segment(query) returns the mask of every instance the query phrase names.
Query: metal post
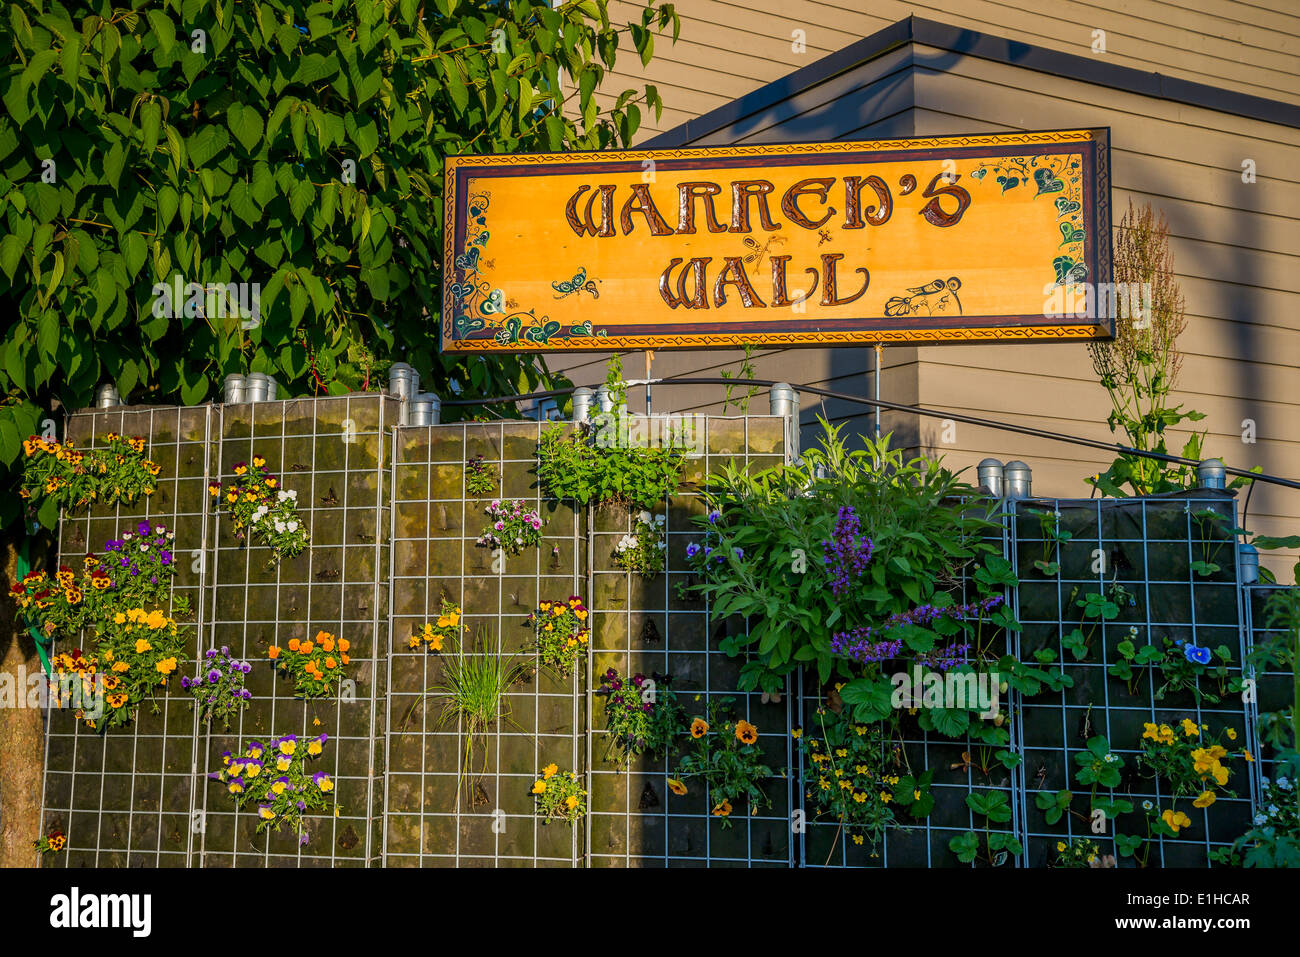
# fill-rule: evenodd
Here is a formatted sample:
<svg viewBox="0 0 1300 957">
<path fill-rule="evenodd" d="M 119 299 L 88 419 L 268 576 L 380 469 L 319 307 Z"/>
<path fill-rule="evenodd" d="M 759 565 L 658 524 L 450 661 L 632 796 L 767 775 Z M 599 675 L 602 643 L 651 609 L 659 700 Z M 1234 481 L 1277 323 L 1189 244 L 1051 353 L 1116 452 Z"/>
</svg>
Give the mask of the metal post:
<svg viewBox="0 0 1300 957">
<path fill-rule="evenodd" d="M 769 410 L 771 415 L 783 417 L 785 424 L 787 450 L 791 460 L 797 459 L 799 455 L 800 427 L 799 418 L 799 394 L 789 383 L 779 382 L 769 388 Z"/>
<path fill-rule="evenodd" d="M 96 389 L 95 400 L 95 406 L 98 408 L 109 408 L 121 405 L 123 404 L 116 385 L 112 383 L 105 383 Z"/>
<path fill-rule="evenodd" d="M 881 398 L 881 378 L 883 358 L 883 343 L 877 342 L 874 347 L 875 355 L 874 397 L 878 404 Z M 874 432 L 876 440 L 879 441 L 881 434 L 881 407 L 876 404 L 874 414 Z"/>
<path fill-rule="evenodd" d="M 1205 460 L 1199 463 L 1196 469 L 1199 487 L 1206 489 L 1226 489 L 1226 470 L 1223 462 L 1217 458 Z"/>
<path fill-rule="evenodd" d="M 393 364 L 389 370 L 389 379 L 388 392 L 399 399 L 398 425 L 409 425 L 411 399 L 419 390 L 419 375 L 409 364 L 399 362 Z"/>
<path fill-rule="evenodd" d="M 1029 498 L 1032 494 L 1032 475 L 1030 467 L 1022 461 L 1016 460 L 1006 463 L 1003 469 L 1005 496 L 1014 499 Z"/>
<path fill-rule="evenodd" d="M 268 397 L 269 383 L 269 377 L 260 373 L 250 373 L 245 379 L 245 388 L 244 401 L 251 403 L 266 401 Z"/>
<path fill-rule="evenodd" d="M 424 426 L 440 424 L 440 413 L 441 403 L 439 398 L 431 393 L 416 393 L 412 398 L 408 424 L 412 426 Z"/>
<path fill-rule="evenodd" d="M 1004 464 L 995 458 L 986 458 L 977 465 L 977 475 L 980 486 L 988 489 L 994 498 L 1002 498 L 1004 494 Z"/>
<path fill-rule="evenodd" d="M 225 376 L 223 390 L 223 403 L 230 404 L 240 404 L 246 402 L 246 386 L 245 377 L 241 374 L 232 374 Z"/>
<path fill-rule="evenodd" d="M 572 397 L 572 419 L 575 424 L 585 422 L 590 418 L 591 409 L 595 398 L 595 393 L 590 388 L 581 387 L 574 390 Z"/>
<path fill-rule="evenodd" d="M 1258 549 L 1253 544 L 1243 543 L 1238 548 L 1238 561 L 1240 572 L 1240 584 L 1245 585 L 1254 584 L 1259 581 L 1259 568 L 1260 562 Z"/>
<path fill-rule="evenodd" d="M 651 377 L 651 365 L 654 354 L 652 349 L 645 352 L 645 382 L 646 416 L 648 417 L 652 414 Z"/>
</svg>

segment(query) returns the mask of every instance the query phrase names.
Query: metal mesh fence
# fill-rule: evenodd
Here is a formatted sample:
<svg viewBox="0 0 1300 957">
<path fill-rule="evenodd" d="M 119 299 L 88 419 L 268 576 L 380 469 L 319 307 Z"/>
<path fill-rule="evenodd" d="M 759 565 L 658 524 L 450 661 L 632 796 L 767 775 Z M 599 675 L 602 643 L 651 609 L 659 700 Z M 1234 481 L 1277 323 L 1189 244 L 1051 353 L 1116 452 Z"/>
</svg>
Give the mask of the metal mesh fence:
<svg viewBox="0 0 1300 957">
<path fill-rule="evenodd" d="M 184 623 L 188 674 L 207 648 L 224 646 L 253 665 L 245 685 L 254 696 L 230 728 L 202 726 L 174 677 L 156 715 L 146 704 L 134 724 L 102 733 L 76 721 L 69 710 L 49 710 L 43 829 L 60 828 L 68 837 L 68 866 L 244 866 L 363 865 L 377 859 L 381 842 L 382 742 L 387 646 L 387 527 L 387 434 L 395 417 L 395 402 L 374 395 L 242 405 L 85 412 L 69 417 L 68 436 L 86 447 L 110 431 L 148 438 L 147 454 L 163 468 L 156 493 L 110 516 L 66 516 L 61 529 L 60 560 L 76 559 L 145 519 L 173 528 L 179 569 L 174 593 L 190 597 L 192 621 Z M 338 817 L 307 821 L 308 845 L 289 832 L 255 834 L 256 816 L 246 807 L 242 813 L 207 775 L 220 766 L 221 754 L 273 736 L 323 733 L 331 739 L 319 766 L 337 780 Z M 287 489 L 297 490 L 300 516 L 310 529 L 312 548 L 273 567 L 268 548 L 235 540 L 225 514 L 213 514 L 207 490 L 209 479 L 229 479 L 235 462 L 250 460 L 256 450 Z M 323 701 L 298 700 L 266 655 L 270 645 L 325 630 L 351 641 L 351 665 L 342 695 Z"/>
<path fill-rule="evenodd" d="M 530 787 L 546 764 L 581 772 L 580 738 L 585 730 L 577 672 L 566 678 L 527 665 L 532 636 L 524 621 L 543 597 L 562 598 L 581 592 L 582 517 L 565 504 L 542 501 L 530 475 L 541 426 L 536 421 L 402 428 L 396 433 L 392 642 L 390 659 L 388 808 L 384 861 L 391 866 L 573 866 L 582 859 L 581 833 L 561 824 L 541 824 L 534 815 Z M 506 690 L 504 714 L 480 734 L 470 735 L 463 713 L 451 708 L 443 691 L 450 657 L 485 654 L 499 655 L 524 669 Z M 483 508 L 494 499 L 525 502 L 543 516 L 542 544 L 515 556 L 497 555 L 475 542 L 488 523 Z M 437 618 L 444 598 L 463 609 L 466 640 L 457 647 L 444 647 L 442 654 L 407 647 L 407 638 Z M 496 475 L 495 491 L 471 498 L 465 490 L 466 461 L 479 455 Z"/>
<path fill-rule="evenodd" d="M 1073 681 L 1072 687 L 1025 700 L 1020 724 L 1026 787 L 1021 796 L 1027 863 L 1042 867 L 1058 842 L 1078 838 L 1095 839 L 1105 853 L 1114 853 L 1114 833 L 1147 836 L 1147 801 L 1157 814 L 1173 805 L 1166 783 L 1144 771 L 1137 762 L 1146 723 L 1176 727 L 1188 718 L 1209 737 L 1230 728 L 1255 754 L 1254 726 L 1242 696 L 1205 680 L 1206 698 L 1187 689 L 1160 687 L 1154 669 L 1137 669 L 1133 680 L 1121 680 L 1112 670 L 1122 658 L 1117 647 L 1127 638 L 1139 647 L 1168 639 L 1231 652 L 1228 677 L 1240 677 L 1246 648 L 1239 610 L 1235 549 L 1230 531 L 1235 525 L 1235 501 L 1226 493 L 1203 490 L 1174 496 L 1124 500 L 1049 500 L 1021 503 L 1014 515 L 1021 653 L 1025 657 L 1042 648 L 1053 652 Z M 1150 865 L 1206 867 L 1210 849 L 1229 843 L 1249 826 L 1252 770 L 1245 762 L 1234 762 L 1232 787 L 1237 797 L 1220 796 L 1211 808 L 1192 808 L 1188 797 L 1177 804 L 1193 821 L 1175 837 L 1153 835 L 1142 852 Z M 1098 798 L 1123 797 L 1135 807 L 1097 831 L 1088 815 L 1088 792 L 1075 781 L 1076 757 L 1095 735 L 1105 735 L 1112 753 L 1125 760 L 1120 788 L 1098 790 Z M 1075 791 L 1074 811 L 1050 826 L 1035 802 L 1037 794 Z M 1113 619 L 1088 621 L 1078 602 L 1101 592 L 1116 600 L 1120 611 Z M 1062 645 L 1062 637 L 1077 626 L 1092 633 L 1089 656 L 1080 662 Z M 1058 546 L 1048 543 L 1041 517 L 1029 509 L 1058 515 L 1072 537 Z M 1058 559 L 1059 573 L 1047 575 L 1032 564 L 1046 549 Z M 1194 517 L 1209 510 L 1219 514 L 1221 522 Z"/>
<path fill-rule="evenodd" d="M 67 708 L 47 710 L 42 834 L 58 828 L 67 836 L 67 853 L 47 860 L 47 866 L 92 867 L 189 866 L 194 852 L 196 784 L 192 771 L 200 748 L 197 719 L 174 681 L 156 703 L 158 710 L 143 704 L 134 724 L 105 733 L 87 726 Z M 203 558 L 208 526 L 206 476 L 215 454 L 220 421 L 211 408 L 88 411 L 70 416 L 65 436 L 84 449 L 97 447 L 109 432 L 147 438 L 147 454 L 163 468 L 155 492 L 129 506 L 64 517 L 60 532 L 59 562 L 80 569 L 82 555 L 103 552 L 105 543 L 144 522 L 161 523 L 176 533 L 177 575 L 173 595 L 188 597 L 193 619 L 183 625 L 186 655 L 196 658 L 207 614 L 207 574 Z M 55 652 L 81 647 L 81 642 L 57 641 Z"/>
<path fill-rule="evenodd" d="M 1164 809 L 1172 796 L 1137 763 L 1144 724 L 1192 721 L 1211 735 L 1230 727 L 1256 755 L 1255 715 L 1289 704 L 1291 673 L 1258 674 L 1258 702 L 1227 691 L 1217 701 L 1117 675 L 1119 643 L 1175 640 L 1229 651 L 1237 678 L 1253 635 L 1263 632 L 1266 589 L 1238 583 L 1232 496 L 1210 491 L 1132 500 L 1035 500 L 1008 507 L 999 544 L 1021 581 L 1008 595 L 1022 629 L 995 638 L 995 646 L 1024 661 L 1048 651 L 1073 684 L 1029 697 L 1004 692 L 1011 767 L 989 745 L 927 733 L 907 714 L 896 741 L 899 770 L 934 773 L 935 810 L 871 844 L 849 841 L 836 822 L 816 819 L 792 727 L 815 728 L 824 690 L 806 675 L 775 696 L 736 691 L 741 662 L 719 651 L 719 641 L 746 628 L 742 620 L 709 623 L 709 607 L 680 588 L 692 579 L 685 547 L 698 537 L 704 479 L 731 461 L 751 472 L 788 461 L 787 421 L 770 416 L 709 417 L 678 491 L 665 504 L 666 572 L 647 580 L 616 567 L 613 552 L 636 518 L 627 508 L 578 508 L 542 497 L 533 473 L 541 423 L 513 421 L 396 428 L 396 400 L 360 395 L 237 406 L 94 411 L 71 415 L 67 434 L 85 447 L 107 432 L 144 435 L 163 473 L 156 492 L 133 507 L 63 518 L 59 554 L 76 559 L 145 518 L 176 530 L 177 592 L 190 598 L 187 655 L 223 646 L 252 663 L 252 703 L 229 729 L 201 727 L 175 679 L 157 714 L 145 706 L 135 724 L 100 735 L 62 710 L 49 711 L 43 830 L 64 830 L 69 850 L 46 865 L 119 866 L 960 866 L 948 841 L 982 825 L 966 802 L 975 792 L 1005 795 L 1012 819 L 999 827 L 1021 843 L 1008 865 L 1045 866 L 1058 842 L 1087 837 L 1113 854 L 1115 833 L 1145 834 L 1144 801 Z M 679 796 L 666 787 L 677 758 L 610 760 L 599 677 L 611 666 L 623 675 L 665 673 L 687 715 L 706 713 L 709 698 L 733 697 L 735 713 L 756 725 L 767 762 L 782 775 L 767 782 L 771 808 L 741 808 L 724 827 L 700 785 Z M 320 766 L 337 780 L 338 817 L 309 820 L 306 846 L 289 833 L 257 835 L 254 816 L 207 779 L 225 752 L 287 733 L 310 737 L 323 732 L 331 738 Z M 257 452 L 297 495 L 311 549 L 273 566 L 267 549 L 234 539 L 226 515 L 214 513 L 205 487 Z M 1175 838 L 1153 836 L 1146 850 L 1150 864 L 1196 867 L 1249 826 L 1263 762 L 1233 769 L 1232 795 L 1197 810 L 1179 801 L 1194 822 Z M 303 702 L 274 670 L 266 649 L 322 630 L 350 640 L 353 651 L 343 695 Z M 536 668 L 527 616 L 540 601 L 581 596 L 591 610 L 591 652 L 569 678 Z M 520 666 L 506 691 L 506 713 L 473 738 L 444 692 L 450 666 L 486 652 Z M 1126 762 L 1117 796 L 1131 799 L 1135 809 L 1095 831 L 1074 759 L 1097 734 Z M 541 546 L 501 558 L 477 544 L 491 500 L 522 500 L 546 517 Z M 529 786 L 549 763 L 580 774 L 589 793 L 589 815 L 576 828 L 538 820 Z M 462 608 L 467 641 L 436 654 L 407 639 L 437 617 L 444 599 Z M 466 490 L 466 462 L 478 455 L 494 471 L 496 486 L 479 497 Z M 1118 614 L 1090 625 L 1079 609 L 1089 593 L 1116 598 Z M 1049 825 L 1037 797 L 1074 790 L 1073 811 Z M 1076 625 L 1090 629 L 1089 654 L 1079 661 L 1062 640 Z M 1056 515 L 1071 537 L 1056 546 L 1044 528 L 1042 514 Z M 1050 553 L 1050 573 L 1034 563 Z"/>
</svg>

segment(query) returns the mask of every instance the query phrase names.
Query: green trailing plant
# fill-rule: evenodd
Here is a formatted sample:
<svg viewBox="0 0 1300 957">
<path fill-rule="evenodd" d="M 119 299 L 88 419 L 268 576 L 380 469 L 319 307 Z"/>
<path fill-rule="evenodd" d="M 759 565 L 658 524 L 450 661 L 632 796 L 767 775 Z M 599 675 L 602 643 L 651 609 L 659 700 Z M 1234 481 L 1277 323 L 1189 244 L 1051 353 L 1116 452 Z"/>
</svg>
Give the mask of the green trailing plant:
<svg viewBox="0 0 1300 957">
<path fill-rule="evenodd" d="M 1108 673 L 1112 676 L 1124 681 L 1131 696 L 1137 694 L 1137 685 L 1144 675 L 1150 675 L 1150 668 L 1157 667 L 1165 660 L 1166 652 L 1162 646 L 1153 644 L 1138 644 L 1138 629 L 1134 626 L 1129 626 L 1127 637 L 1117 643 L 1116 650 L 1119 658 L 1108 667 Z"/>
<path fill-rule="evenodd" d="M 1070 790 L 1038 791 L 1035 795 L 1035 805 L 1042 813 L 1044 822 L 1049 826 L 1057 825 L 1067 814 L 1078 820 L 1082 826 L 1093 827 L 1097 821 L 1098 811 L 1107 820 L 1113 821 L 1121 815 L 1131 813 L 1134 808 L 1130 800 L 1099 795 L 1099 788 L 1108 792 L 1121 785 L 1121 772 L 1125 765 L 1123 758 L 1112 751 L 1106 736 L 1099 735 L 1089 737 L 1084 750 L 1074 755 L 1074 780 L 1088 790 L 1087 813 L 1077 810 L 1072 806 L 1076 794 Z M 1053 866 L 1111 866 L 1087 858 L 1100 852 L 1095 847 L 1083 854 L 1075 853 L 1079 850 L 1074 841 L 1068 846 L 1063 842 L 1058 842 L 1056 862 Z"/>
<path fill-rule="evenodd" d="M 398 357 L 421 369 L 433 391 L 471 396 L 526 392 L 549 377 L 536 355 L 483 357 L 440 352 L 427 330 L 439 321 L 444 157 L 459 154 L 591 150 L 631 145 L 645 111 L 663 108 L 655 85 L 623 90 L 605 84 L 628 57 L 647 63 L 658 39 L 676 39 L 680 22 L 671 4 L 636 4 L 617 22 L 606 0 L 437 0 L 324 0 L 310 5 L 282 0 L 159 0 L 126 6 L 105 0 L 76 4 L 47 0 L 12 5 L 0 21 L 0 303 L 0 464 L 10 466 L 49 409 L 87 407 L 99 382 L 114 381 L 124 397 L 200 404 L 228 372 L 272 372 L 291 394 L 366 390 Z M 18 518 L 18 498 L 0 496 L 0 524 Z"/>
<path fill-rule="evenodd" d="M 555 424 L 543 431 L 536 453 L 537 459 L 536 475 L 543 491 L 552 498 L 572 501 L 581 506 L 592 504 L 596 506 L 619 505 L 641 509 L 655 509 L 676 491 L 685 462 L 686 450 L 684 446 L 645 444 L 621 434 L 624 419 L 608 414 L 602 414 L 576 428 Z"/>
</svg>

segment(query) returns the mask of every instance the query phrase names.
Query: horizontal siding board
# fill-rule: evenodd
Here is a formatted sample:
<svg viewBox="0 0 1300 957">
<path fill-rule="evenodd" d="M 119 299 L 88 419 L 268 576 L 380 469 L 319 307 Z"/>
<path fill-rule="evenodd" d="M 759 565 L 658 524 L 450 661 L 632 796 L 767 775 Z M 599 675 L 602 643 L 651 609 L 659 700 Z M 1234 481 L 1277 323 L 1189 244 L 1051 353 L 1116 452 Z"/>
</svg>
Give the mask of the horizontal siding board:
<svg viewBox="0 0 1300 957">
<path fill-rule="evenodd" d="M 1030 70 L 972 57 L 947 57 L 930 67 L 931 58 L 945 55 L 934 48 L 917 48 L 916 107 L 959 117 L 976 117 L 1025 129 L 1069 129 L 1081 126 L 1110 126 L 1113 143 L 1130 144 L 1128 148 L 1149 151 L 1177 149 L 1198 164 L 1241 171 L 1242 139 L 1249 138 L 1257 165 L 1274 171 L 1285 170 L 1294 161 L 1296 145 L 1300 145 L 1300 130 L 1185 106 L 1177 120 L 1168 118 L 1164 104 L 1154 98 L 1058 77 L 1048 77 Z"/>
<path fill-rule="evenodd" d="M 1300 103 L 1300 67 L 1295 56 L 1300 44 L 1300 17 L 1286 17 L 1247 5 L 1211 2 L 1209 11 L 1174 15 L 1177 8 L 1150 0 L 1116 10 L 1070 0 L 1047 0 L 1030 10 L 999 0 L 939 0 L 933 3 L 876 2 L 869 14 L 851 5 L 833 5 L 801 0 L 760 0 L 744 6 L 711 0 L 684 0 L 676 5 L 683 18 L 682 36 L 675 45 L 666 37 L 657 38 L 655 59 L 643 69 L 624 38 L 617 70 L 610 72 L 604 89 L 614 91 L 648 82 L 681 90 L 673 113 L 701 114 L 911 15 L 1090 58 L 1093 27 L 1107 30 L 1107 62 L 1290 103 Z M 619 1 L 611 9 L 614 21 L 639 18 L 637 5 Z M 678 116 L 647 122 L 642 138 L 672 127 Z M 794 29 L 805 30 L 806 50 L 796 54 L 790 37 Z M 1240 10 L 1241 20 L 1209 14 Z"/>
<path fill-rule="evenodd" d="M 1297 128 L 910 42 L 876 59 L 770 101 L 755 97 L 723 125 L 692 130 L 709 144 L 862 138 L 852 127 L 865 116 L 865 130 L 906 127 L 899 135 L 1110 126 L 1116 220 L 1130 199 L 1155 205 L 1169 216 L 1177 276 L 1187 301 L 1189 325 L 1180 342 L 1186 359 L 1173 401 L 1206 413 L 1207 449 L 1235 464 L 1300 479 L 1300 394 L 1295 390 L 1300 353 L 1300 299 L 1294 278 L 1300 265 L 1300 187 L 1291 176 L 1300 134 Z M 1082 344 L 912 347 L 886 350 L 883 398 L 1113 442 L 1105 420 L 1111 408 Z M 1181 19 L 1161 0 L 1126 0 L 1114 12 L 1080 0 L 1050 0 L 1043 9 L 1048 22 L 1077 21 L 1084 36 L 1097 19 L 1114 57 L 1139 38 L 1134 57 L 1165 57 L 1146 69 L 1285 101 L 1300 102 L 1295 55 L 1300 19 L 1220 0 L 1187 0 L 1195 13 Z M 886 411 L 883 424 L 904 443 L 947 455 L 951 465 L 973 465 L 988 454 L 1031 462 L 1038 493 L 1086 498 L 1084 478 L 1110 462 L 1106 452 L 974 426 L 957 425 L 957 442 L 944 446 L 939 421 Z M 755 1 L 751 18 L 739 4 L 687 2 L 679 10 L 770 35 L 747 72 L 765 70 L 799 20 L 869 33 L 907 11 L 923 16 L 957 3 L 872 4 L 873 19 L 837 3 Z M 868 349 L 776 349 L 754 356 L 755 376 L 861 395 L 871 394 Z M 1259 532 L 1290 535 L 1300 523 L 1300 492 L 1261 485 L 1252 492 L 1250 527 Z M 801 417 L 807 444 L 819 412 L 852 431 L 868 431 L 874 423 L 867 406 L 804 394 Z M 740 368 L 741 354 L 727 353 L 659 353 L 654 375 L 711 375 Z M 657 386 L 654 408 L 716 408 L 722 388 Z M 1080 42 L 1036 40 L 1018 11 L 991 33 L 1078 53 Z M 999 0 L 964 3 L 961 15 L 935 18 L 960 28 L 1010 5 Z M 890 72 L 912 59 L 918 64 L 908 84 L 915 107 L 889 92 Z M 569 366 L 589 382 L 603 379 L 603 364 L 574 356 Z M 739 41 L 708 66 L 743 73 Z M 721 45 L 725 34 L 712 27 L 703 32 L 700 49 Z M 1241 183 L 1241 160 L 1257 162 L 1257 182 Z M 1242 442 L 1241 421 L 1255 420 L 1256 443 Z M 862 106 L 881 103 L 898 112 L 889 119 Z M 1294 557 L 1265 556 L 1268 567 L 1288 567 Z M 826 36 L 839 36 L 810 28 L 810 50 Z M 1180 451 L 1186 430 L 1171 435 L 1171 446 Z M 640 375 L 634 355 L 624 363 L 629 375 Z M 1239 49 L 1213 36 L 1217 31 L 1241 42 Z M 791 55 L 790 69 L 807 65 Z"/>
</svg>

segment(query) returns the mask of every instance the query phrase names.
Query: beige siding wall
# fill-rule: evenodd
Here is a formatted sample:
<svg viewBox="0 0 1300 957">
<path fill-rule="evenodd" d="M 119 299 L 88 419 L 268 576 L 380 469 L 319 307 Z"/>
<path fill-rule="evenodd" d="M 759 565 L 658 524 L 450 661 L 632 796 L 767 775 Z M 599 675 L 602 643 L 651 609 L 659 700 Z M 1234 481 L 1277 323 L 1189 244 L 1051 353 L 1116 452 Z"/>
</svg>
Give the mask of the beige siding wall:
<svg viewBox="0 0 1300 957">
<path fill-rule="evenodd" d="M 918 134 L 1105 124 L 1112 132 L 1112 173 L 1116 219 L 1129 201 L 1152 204 L 1168 216 L 1177 273 L 1186 298 L 1189 327 L 1179 342 L 1186 356 L 1175 400 L 1207 414 L 1208 450 L 1233 464 L 1294 478 L 1300 476 L 1300 304 L 1295 278 L 1300 272 L 1300 189 L 1287 172 L 1300 156 L 1300 130 L 1113 91 L 1034 74 L 1009 66 L 965 57 L 940 73 L 922 70 L 916 75 Z M 923 403 L 1111 441 L 1105 422 L 1110 407 L 1093 374 L 1085 347 L 1078 345 L 919 348 L 919 390 Z M 1004 448 L 1034 465 L 1037 491 L 1057 495 L 1106 459 L 1057 443 L 983 434 L 980 430 L 959 428 L 957 442 L 948 449 L 955 462 L 977 461 L 990 448 Z M 1248 527 L 1271 535 L 1300 532 L 1300 492 L 1259 484 L 1250 498 Z M 1241 161 L 1255 160 L 1260 174 L 1254 185 L 1241 182 Z M 1243 442 L 1243 421 L 1254 421 L 1256 442 Z M 1269 563 L 1274 567 L 1289 563 L 1275 556 Z M 942 449 L 931 433 L 926 444 Z"/>
<path fill-rule="evenodd" d="M 1110 126 L 1116 223 L 1129 200 L 1151 203 L 1169 217 L 1176 271 L 1187 301 L 1188 327 L 1180 343 L 1186 355 L 1176 400 L 1207 414 L 1208 450 L 1235 465 L 1300 478 L 1300 187 L 1292 177 L 1300 159 L 1300 130 L 1031 71 L 1023 68 L 910 44 L 698 139 L 698 143 L 806 141 L 1004 130 Z M 1118 63 L 1287 102 L 1300 103 L 1300 2 L 1276 0 L 1250 5 L 1219 0 L 1187 0 L 1180 6 L 1148 0 L 1105 5 L 1047 0 L 1029 17 L 1018 7 L 985 1 L 939 0 L 928 6 L 901 3 L 833 4 L 795 0 L 758 0 L 747 8 L 713 0 L 682 0 L 683 38 L 675 49 L 662 43 L 649 71 L 671 108 L 658 128 L 668 128 L 782 76 L 910 14 L 1050 48 L 1089 55 L 1093 27 L 1107 30 L 1107 56 Z M 1107 441 L 1109 404 L 1083 344 L 902 347 L 885 351 L 882 397 Z M 1036 494 L 1086 496 L 1083 478 L 1108 464 L 1109 456 L 1061 443 L 960 425 L 947 443 L 938 421 L 885 414 L 884 428 L 895 428 L 906 444 L 946 455 L 949 465 L 968 467 L 987 455 L 1024 459 L 1034 467 Z M 755 375 L 869 396 L 871 359 L 865 349 L 771 350 L 754 357 Z M 1248 528 L 1275 536 L 1300 532 L 1300 492 L 1259 484 L 1249 500 Z M 653 362 L 653 375 L 711 374 L 740 367 L 740 353 L 660 353 Z M 811 438 L 818 412 L 867 432 L 873 423 L 861 406 L 803 396 L 804 438 Z M 658 387 L 654 408 L 718 411 L 721 388 Z M 582 384 L 601 381 L 603 359 L 573 358 L 555 361 Z M 788 36 L 796 27 L 808 30 L 809 55 L 791 54 Z M 1287 572 L 1295 556 L 1265 555 L 1266 565 Z M 1257 182 L 1241 182 L 1242 161 L 1255 160 Z M 644 374 L 639 354 L 625 361 L 629 376 Z M 1254 422 L 1256 442 L 1243 443 L 1243 420 Z M 1185 434 L 1169 442 L 1177 453 Z"/>
<path fill-rule="evenodd" d="M 656 57 L 644 71 L 634 52 L 625 53 L 602 89 L 609 95 L 649 82 L 658 86 L 666 107 L 661 120 L 645 117 L 642 138 L 708 112 L 911 15 L 1072 54 L 1104 58 L 1105 62 L 1292 103 L 1300 103 L 1300 4 L 1293 0 L 1263 0 L 1251 4 L 1229 0 L 1096 0 L 1045 0 L 1031 5 L 993 0 L 932 0 L 926 4 L 896 0 L 745 0 L 676 0 L 682 20 L 681 39 L 674 45 L 666 38 L 656 40 Z M 610 4 L 613 19 L 636 19 L 640 5 L 620 0 Z M 1093 53 L 1093 30 L 1105 31 L 1105 53 Z M 805 51 L 795 52 L 795 30 L 804 31 Z"/>
</svg>

